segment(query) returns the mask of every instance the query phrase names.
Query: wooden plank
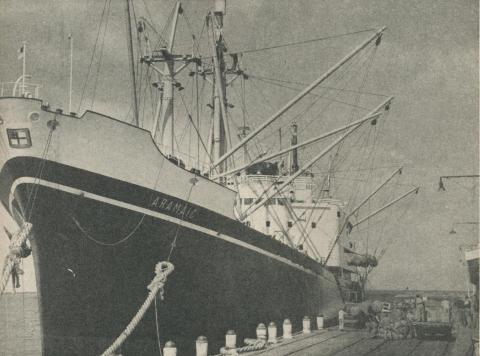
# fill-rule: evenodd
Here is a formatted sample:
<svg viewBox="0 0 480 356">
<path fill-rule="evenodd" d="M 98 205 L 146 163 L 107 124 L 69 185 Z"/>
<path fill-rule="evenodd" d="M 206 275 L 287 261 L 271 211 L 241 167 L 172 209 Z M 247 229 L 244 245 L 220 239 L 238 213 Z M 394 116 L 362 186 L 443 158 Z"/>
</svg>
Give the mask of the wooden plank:
<svg viewBox="0 0 480 356">
<path fill-rule="evenodd" d="M 362 332 L 348 332 L 336 338 L 333 338 L 304 347 L 297 350 L 288 354 L 282 355 L 283 356 L 307 356 L 330 355 L 334 355 L 347 349 L 355 350 L 355 346 L 365 340 L 365 334 Z"/>
<path fill-rule="evenodd" d="M 424 340 L 414 351 L 410 356 L 444 356 L 447 351 L 447 347 L 450 345 L 449 341 L 441 340 Z"/>
<path fill-rule="evenodd" d="M 346 335 L 346 333 L 336 330 L 324 330 L 313 332 L 307 335 L 301 335 L 297 336 L 292 340 L 286 341 L 278 344 L 267 349 L 252 353 L 247 354 L 250 356 L 258 355 L 267 356 L 275 356 L 286 355 L 296 351 L 297 350 L 303 348 L 308 347 L 315 344 L 323 342 L 330 339 L 340 338 Z"/>
<path fill-rule="evenodd" d="M 386 356 L 384 355 L 393 356 L 408 356 L 412 354 L 415 350 L 422 342 L 421 340 L 409 339 L 403 340 L 393 340 L 387 341 L 375 350 L 372 351 L 367 355 L 372 356 Z"/>
<path fill-rule="evenodd" d="M 381 347 L 385 342 L 382 338 L 367 338 L 360 342 L 355 344 L 335 354 L 335 356 L 364 356 L 368 355 L 376 349 Z"/>
</svg>

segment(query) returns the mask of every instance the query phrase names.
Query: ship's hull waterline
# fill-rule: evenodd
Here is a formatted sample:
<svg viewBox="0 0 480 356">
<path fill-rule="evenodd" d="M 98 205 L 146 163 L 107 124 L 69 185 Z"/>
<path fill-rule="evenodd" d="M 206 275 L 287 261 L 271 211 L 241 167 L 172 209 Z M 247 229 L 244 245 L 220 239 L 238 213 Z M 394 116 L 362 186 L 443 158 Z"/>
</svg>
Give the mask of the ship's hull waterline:
<svg viewBox="0 0 480 356">
<path fill-rule="evenodd" d="M 280 323 L 287 317 L 299 328 L 303 315 L 334 314 L 342 302 L 338 286 L 332 274 L 311 259 L 266 236 L 246 227 L 238 222 L 186 201 L 136 185 L 65 165 L 30 157 L 16 157 L 6 162 L 1 172 L 2 201 L 9 210 L 16 206 L 25 212 L 33 188 L 35 203 L 30 218 L 33 225 L 32 242 L 39 295 L 44 355 L 99 355 L 123 330 L 145 299 L 156 263 L 168 259 L 174 241 L 174 247 L 170 259 L 176 268 L 166 284 L 164 301 L 158 303 L 158 334 L 162 342 L 173 340 L 178 343 L 180 351 L 192 352 L 196 337 L 205 334 L 217 348 L 227 329 L 235 329 L 240 340 L 244 337 L 252 337 L 257 323 L 273 321 Z M 122 349 L 122 355 L 158 355 L 156 313 L 152 307 Z M 35 179 L 35 173 L 43 163 L 42 179 Z"/>
</svg>

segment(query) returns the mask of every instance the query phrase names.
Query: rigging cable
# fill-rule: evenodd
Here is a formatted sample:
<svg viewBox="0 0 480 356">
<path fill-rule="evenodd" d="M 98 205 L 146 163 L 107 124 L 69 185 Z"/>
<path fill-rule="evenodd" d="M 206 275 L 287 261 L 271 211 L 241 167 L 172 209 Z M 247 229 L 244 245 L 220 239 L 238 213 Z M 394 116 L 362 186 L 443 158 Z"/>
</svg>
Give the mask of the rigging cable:
<svg viewBox="0 0 480 356">
<path fill-rule="evenodd" d="M 108 4 L 106 12 L 106 16 L 105 23 L 103 31 L 103 36 L 101 42 L 100 49 L 100 53 L 97 68 L 94 84 L 92 97 L 90 106 L 92 110 L 94 105 L 96 93 L 97 85 L 100 74 L 100 70 L 101 68 L 104 49 L 105 40 L 109 19 L 109 15 L 111 0 L 108 0 Z"/>
<path fill-rule="evenodd" d="M 318 88 L 322 89 L 333 90 L 331 91 L 349 92 L 367 95 L 383 97 L 388 97 L 388 95 L 378 93 L 363 91 L 353 90 L 351 89 L 339 88 L 328 86 L 319 85 Z M 263 79 L 269 81 L 288 84 L 299 85 L 303 86 L 304 87 L 310 84 L 310 83 L 295 81 L 283 79 L 279 79 L 262 76 L 257 75 L 249 73 L 249 78 L 259 79 Z"/>
<path fill-rule="evenodd" d="M 260 48 L 256 48 L 248 49 L 233 51 L 230 53 L 239 54 L 245 54 L 250 53 L 270 50 L 287 47 L 292 46 L 305 44 L 334 39 L 367 32 L 373 32 L 378 30 L 373 28 L 371 29 L 367 29 L 335 35 L 328 36 L 324 37 L 313 38 L 311 39 L 293 42 L 271 46 Z M 205 59 L 213 57 L 204 57 Z"/>
<path fill-rule="evenodd" d="M 360 63 L 361 56 L 354 58 L 354 61 L 347 63 L 345 67 L 346 67 L 344 71 L 340 73 L 334 81 L 337 84 L 342 80 L 347 77 L 347 75 L 351 69 L 355 66 L 356 62 Z M 313 122 L 315 118 L 322 115 L 328 108 L 332 103 L 330 100 L 324 107 L 319 114 L 314 117 L 310 120 L 308 122 L 299 132 L 300 134 L 307 129 L 309 125 Z M 308 105 L 309 106 L 300 113 L 295 116 L 294 119 L 301 116 L 305 115 L 321 98 L 318 98 Z M 268 101 L 263 93 L 255 84 L 255 82 L 252 82 L 253 86 L 257 89 L 268 104 L 273 109 L 272 105 Z M 291 122 L 283 125 L 281 128 L 286 128 Z M 273 135 L 273 131 L 271 131 L 271 136 Z"/>
<path fill-rule="evenodd" d="M 200 133 L 197 128 L 193 121 L 193 119 L 187 109 L 187 116 L 188 118 L 191 122 L 203 147 L 205 151 L 207 156 L 209 159 L 211 164 L 213 164 L 213 158 L 211 157 L 205 144 L 201 138 Z M 185 107 L 186 107 L 183 96 L 180 92 L 179 94 L 181 100 Z"/>
<path fill-rule="evenodd" d="M 266 190 L 262 193 L 261 198 L 270 191 L 270 188 L 276 184 L 276 183 L 280 178 L 279 176 L 272 185 Z M 342 76 L 336 80 L 341 80 L 342 78 L 346 76 L 346 72 L 344 72 Z M 331 102 L 327 104 L 327 108 L 331 103 Z M 353 67 L 352 63 L 350 66 L 351 67 Z M 249 212 L 248 211 L 248 208 L 247 211 L 245 213 Z M 326 109 L 325 107 L 324 111 Z M 318 98 L 317 101 L 319 100 Z M 311 123 L 312 119 L 310 122 Z M 248 216 L 247 214 L 246 216 Z"/>
<path fill-rule="evenodd" d="M 314 92 L 311 92 L 306 95 L 308 95 L 328 100 L 343 104 L 349 106 L 365 110 L 369 110 L 368 108 L 361 106 L 336 99 L 326 96 L 318 94 Z M 271 81 L 265 79 L 261 79 L 257 77 L 253 76 L 250 76 L 253 78 L 268 84 L 274 85 L 278 87 L 286 88 L 294 91 L 298 91 L 298 88 L 293 87 Z"/>
<path fill-rule="evenodd" d="M 111 0 L 105 0 L 104 5 L 100 19 L 100 21 L 95 42 L 90 61 L 89 67 L 85 81 L 83 85 L 82 92 L 77 112 L 80 112 L 81 107 L 83 103 L 86 88 L 91 71 L 95 55 L 98 42 L 105 13 L 107 5 L 107 4 Z"/>
</svg>

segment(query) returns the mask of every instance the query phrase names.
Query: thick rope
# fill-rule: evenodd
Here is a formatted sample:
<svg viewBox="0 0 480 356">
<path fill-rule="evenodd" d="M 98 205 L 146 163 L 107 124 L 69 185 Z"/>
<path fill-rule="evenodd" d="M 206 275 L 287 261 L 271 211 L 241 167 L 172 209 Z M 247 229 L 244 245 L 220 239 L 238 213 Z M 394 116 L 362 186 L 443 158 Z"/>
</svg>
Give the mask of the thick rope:
<svg viewBox="0 0 480 356">
<path fill-rule="evenodd" d="M 244 353 L 262 350 L 266 348 L 267 346 L 267 341 L 265 340 L 261 340 L 257 339 L 259 340 L 255 340 L 251 343 L 242 347 L 234 348 L 228 349 L 230 348 L 222 347 L 220 350 L 220 354 L 218 355 L 231 356 L 235 356 L 239 354 Z"/>
<path fill-rule="evenodd" d="M 239 353 L 243 353 L 247 352 L 258 351 L 263 349 L 266 347 L 267 343 L 265 340 L 259 340 L 255 343 L 250 345 L 247 345 L 242 347 L 236 348 L 236 352 Z"/>
<path fill-rule="evenodd" d="M 4 266 L 2 272 L 2 276 L 0 282 L 0 296 L 3 295 L 5 289 L 9 279 L 12 272 L 19 264 L 21 260 L 22 252 L 22 246 L 26 241 L 31 230 L 33 224 L 26 222 L 24 222 L 21 227 L 13 236 L 10 242 L 9 248 L 9 252 L 5 258 Z"/>
<path fill-rule="evenodd" d="M 100 356 L 108 356 L 115 355 L 115 351 L 120 348 L 127 338 L 134 330 L 139 323 L 154 300 L 157 294 L 160 293 L 160 297 L 163 301 L 163 288 L 168 276 L 174 269 L 173 263 L 167 262 L 158 262 L 155 268 L 155 276 L 152 281 L 147 287 L 150 291 L 145 301 L 125 329 L 109 348 L 104 351 Z"/>
</svg>

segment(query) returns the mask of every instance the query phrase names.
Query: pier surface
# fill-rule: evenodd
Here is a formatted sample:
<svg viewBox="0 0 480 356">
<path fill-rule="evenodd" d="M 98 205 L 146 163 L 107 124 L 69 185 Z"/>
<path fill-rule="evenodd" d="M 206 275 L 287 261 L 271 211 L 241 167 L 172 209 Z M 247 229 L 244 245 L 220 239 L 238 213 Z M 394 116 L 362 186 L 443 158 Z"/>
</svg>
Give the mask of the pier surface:
<svg viewBox="0 0 480 356">
<path fill-rule="evenodd" d="M 294 335 L 294 339 L 282 342 L 263 350 L 242 354 L 248 356 L 356 356 L 471 356 L 472 341 L 475 331 L 471 329 L 464 327 L 457 320 L 456 324 L 457 336 L 455 340 L 435 339 L 428 339 L 420 340 L 413 338 L 398 340 L 385 340 L 379 337 L 371 338 L 365 330 L 359 330 L 339 331 L 337 327 L 321 330 L 314 330 L 309 334 Z M 40 338 L 40 329 L 36 299 L 36 293 L 23 293 L 15 295 L 7 294 L 0 301 L 0 356 L 37 356 L 41 355 Z M 212 348 L 208 354 L 214 354 L 216 350 Z M 185 356 L 179 353 L 178 356 Z"/>
<path fill-rule="evenodd" d="M 247 354 L 250 356 L 257 355 L 268 356 L 315 356 L 319 355 L 326 356 L 380 356 L 384 355 L 393 356 L 463 356 L 470 355 L 471 351 L 471 341 L 473 330 L 459 326 L 457 338 L 452 340 L 440 339 L 420 339 L 385 340 L 382 338 L 372 338 L 363 330 L 340 331 L 334 328 L 318 331 L 314 331 L 310 334 L 297 336 L 292 340 L 282 342 L 267 349 Z"/>
</svg>

